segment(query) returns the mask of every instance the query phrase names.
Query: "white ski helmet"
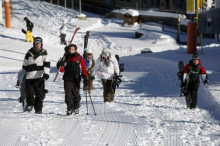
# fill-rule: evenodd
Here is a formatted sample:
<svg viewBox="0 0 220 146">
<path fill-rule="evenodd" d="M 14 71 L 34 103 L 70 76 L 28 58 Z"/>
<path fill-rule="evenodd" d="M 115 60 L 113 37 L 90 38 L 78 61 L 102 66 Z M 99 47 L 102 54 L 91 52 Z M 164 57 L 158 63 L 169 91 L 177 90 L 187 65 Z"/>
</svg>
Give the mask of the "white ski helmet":
<svg viewBox="0 0 220 146">
<path fill-rule="evenodd" d="M 110 53 L 107 48 L 104 48 L 102 51 L 101 55 L 102 57 L 106 56 L 110 56 Z"/>
<path fill-rule="evenodd" d="M 93 54 L 91 49 L 87 49 L 86 53 L 89 54 Z"/>
</svg>

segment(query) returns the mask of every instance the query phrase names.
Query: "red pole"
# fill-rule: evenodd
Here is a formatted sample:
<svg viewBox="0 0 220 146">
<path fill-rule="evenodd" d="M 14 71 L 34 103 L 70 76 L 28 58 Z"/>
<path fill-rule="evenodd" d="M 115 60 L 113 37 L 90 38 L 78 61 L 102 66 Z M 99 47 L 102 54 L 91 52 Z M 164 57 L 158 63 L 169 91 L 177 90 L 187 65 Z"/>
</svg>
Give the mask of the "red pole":
<svg viewBox="0 0 220 146">
<path fill-rule="evenodd" d="M 196 22 L 188 22 L 187 33 L 187 53 L 190 54 L 196 54 L 197 52 L 197 47 L 196 49 L 197 45 L 197 35 L 196 26 Z"/>
<path fill-rule="evenodd" d="M 5 6 L 5 24 L 6 28 L 10 28 L 11 27 L 10 20 L 10 4 L 8 0 L 6 0 L 4 4 Z"/>
</svg>

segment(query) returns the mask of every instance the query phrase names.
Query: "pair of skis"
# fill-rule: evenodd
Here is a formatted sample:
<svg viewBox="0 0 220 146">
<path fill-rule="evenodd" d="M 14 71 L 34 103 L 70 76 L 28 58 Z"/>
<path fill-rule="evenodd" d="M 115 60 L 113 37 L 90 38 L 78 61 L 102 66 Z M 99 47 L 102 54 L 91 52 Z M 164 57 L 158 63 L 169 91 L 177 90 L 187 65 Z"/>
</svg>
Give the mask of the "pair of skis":
<svg viewBox="0 0 220 146">
<path fill-rule="evenodd" d="M 69 45 L 73 43 L 72 42 L 74 38 L 75 35 L 80 28 L 81 27 L 77 27 L 75 30 L 73 35 L 69 43 Z M 53 81 L 55 82 L 59 74 L 60 70 L 62 66 L 60 66 L 57 72 Z M 66 49 L 65 52 L 62 58 L 61 57 L 61 61 L 64 61 L 65 59 L 66 53 Z"/>
</svg>

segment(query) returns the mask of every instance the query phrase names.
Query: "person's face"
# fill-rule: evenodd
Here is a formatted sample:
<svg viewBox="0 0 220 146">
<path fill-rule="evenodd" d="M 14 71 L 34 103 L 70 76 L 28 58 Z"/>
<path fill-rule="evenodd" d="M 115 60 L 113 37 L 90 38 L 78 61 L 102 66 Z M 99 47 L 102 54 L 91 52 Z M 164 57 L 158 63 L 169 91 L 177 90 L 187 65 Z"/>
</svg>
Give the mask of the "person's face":
<svg viewBox="0 0 220 146">
<path fill-rule="evenodd" d="M 72 54 L 76 52 L 75 48 L 74 47 L 70 47 L 69 50 L 69 54 Z"/>
<path fill-rule="evenodd" d="M 88 53 L 87 52 L 87 57 L 90 58 L 92 58 L 92 54 Z"/>
<path fill-rule="evenodd" d="M 39 42 L 35 43 L 35 48 L 39 50 L 40 52 L 41 48 L 41 44 L 42 43 Z"/>
<path fill-rule="evenodd" d="M 198 59 L 194 59 L 193 62 L 196 66 L 197 65 L 199 64 L 199 60 Z"/>
<path fill-rule="evenodd" d="M 103 58 L 104 60 L 108 60 L 109 58 L 109 56 L 104 56 Z"/>
</svg>

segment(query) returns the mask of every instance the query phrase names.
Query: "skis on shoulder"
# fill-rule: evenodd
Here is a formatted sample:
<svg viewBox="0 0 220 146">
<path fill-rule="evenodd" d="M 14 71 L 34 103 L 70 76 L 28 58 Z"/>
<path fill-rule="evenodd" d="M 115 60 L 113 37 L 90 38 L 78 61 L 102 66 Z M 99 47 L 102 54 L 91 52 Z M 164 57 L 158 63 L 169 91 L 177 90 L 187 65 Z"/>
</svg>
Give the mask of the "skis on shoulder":
<svg viewBox="0 0 220 146">
<path fill-rule="evenodd" d="M 80 28 L 80 27 L 76 27 L 76 28 L 71 39 L 69 43 L 69 45 L 72 44 L 72 42 L 76 34 Z M 54 80 L 53 80 L 55 82 L 59 74 L 59 72 L 60 72 L 61 66 L 59 68 L 55 76 Z M 66 52 L 66 49 L 65 50 L 63 57 L 60 59 L 63 61 L 65 60 L 65 57 L 67 52 Z M 66 48 L 66 47 L 65 47 Z"/>
</svg>

